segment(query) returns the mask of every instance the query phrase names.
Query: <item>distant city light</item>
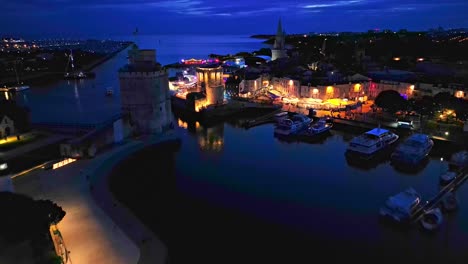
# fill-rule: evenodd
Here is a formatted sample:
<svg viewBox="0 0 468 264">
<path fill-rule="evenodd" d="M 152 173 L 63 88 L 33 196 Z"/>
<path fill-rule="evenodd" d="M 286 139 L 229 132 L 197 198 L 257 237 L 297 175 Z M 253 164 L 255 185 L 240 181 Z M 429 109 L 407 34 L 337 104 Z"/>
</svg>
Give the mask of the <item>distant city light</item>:
<svg viewBox="0 0 468 264">
<path fill-rule="evenodd" d="M 416 60 L 420 62 L 424 61 L 424 58 L 419 58 Z"/>
<path fill-rule="evenodd" d="M 394 57 L 393 60 L 395 61 L 399 61 L 402 59 L 399 57 Z"/>
</svg>

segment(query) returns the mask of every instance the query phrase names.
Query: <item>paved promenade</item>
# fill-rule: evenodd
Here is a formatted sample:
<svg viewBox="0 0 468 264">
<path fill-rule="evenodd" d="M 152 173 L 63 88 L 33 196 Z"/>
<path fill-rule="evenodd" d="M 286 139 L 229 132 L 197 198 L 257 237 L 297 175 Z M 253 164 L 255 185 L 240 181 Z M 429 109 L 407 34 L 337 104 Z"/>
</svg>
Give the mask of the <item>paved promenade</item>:
<svg viewBox="0 0 468 264">
<path fill-rule="evenodd" d="M 79 160 L 68 165 L 55 170 L 42 170 L 14 178 L 15 191 L 29 195 L 37 199 L 50 199 L 63 207 L 67 214 L 57 226 L 61 233 L 73 264 L 88 264 L 92 263 L 109 264 L 151 263 L 153 264 L 166 263 L 167 255 L 167 249 L 157 237 L 122 205 L 113 197 L 108 188 L 107 180 L 112 167 L 129 155 L 143 148 L 167 140 L 176 138 L 170 134 L 163 136 L 146 138 L 138 140 L 131 140 L 122 145 L 116 146 L 104 153 L 91 160 Z"/>
</svg>

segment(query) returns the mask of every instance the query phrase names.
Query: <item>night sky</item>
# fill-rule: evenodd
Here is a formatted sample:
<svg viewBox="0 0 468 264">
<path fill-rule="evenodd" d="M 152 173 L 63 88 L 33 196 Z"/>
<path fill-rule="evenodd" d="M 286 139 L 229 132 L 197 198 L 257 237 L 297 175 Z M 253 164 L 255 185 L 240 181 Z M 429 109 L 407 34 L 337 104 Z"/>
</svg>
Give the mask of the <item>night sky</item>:
<svg viewBox="0 0 468 264">
<path fill-rule="evenodd" d="M 130 34 L 137 26 L 142 34 L 171 34 L 186 33 L 209 34 L 217 33 L 232 34 L 269 34 L 274 33 L 278 18 L 282 17 L 284 26 L 288 33 L 339 31 L 363 31 L 376 28 L 397 30 L 403 28 L 411 30 L 424 30 L 441 26 L 445 28 L 468 27 L 468 0 L 462 0 L 341 0 L 233 0 L 227 1 L 215 0 L 43 0 L 0 0 L 2 11 L 0 18 L 0 33 L 17 35 L 21 34 L 46 36 L 79 34 L 93 36 L 119 35 Z"/>
</svg>

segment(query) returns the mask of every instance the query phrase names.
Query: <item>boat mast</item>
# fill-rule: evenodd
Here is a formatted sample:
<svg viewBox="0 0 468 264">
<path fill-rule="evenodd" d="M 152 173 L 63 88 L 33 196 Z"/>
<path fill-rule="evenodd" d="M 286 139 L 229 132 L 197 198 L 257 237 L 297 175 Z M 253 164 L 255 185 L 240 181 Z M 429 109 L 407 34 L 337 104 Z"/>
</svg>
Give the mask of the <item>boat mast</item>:
<svg viewBox="0 0 468 264">
<path fill-rule="evenodd" d="M 73 57 L 72 50 L 70 50 L 70 58 L 72 70 L 73 73 L 75 70 L 74 61 Z"/>
<path fill-rule="evenodd" d="M 19 80 L 19 76 L 17 71 L 17 67 L 18 61 L 20 59 L 16 59 L 14 63 L 14 68 L 16 80 L 18 85 L 20 84 Z"/>
</svg>

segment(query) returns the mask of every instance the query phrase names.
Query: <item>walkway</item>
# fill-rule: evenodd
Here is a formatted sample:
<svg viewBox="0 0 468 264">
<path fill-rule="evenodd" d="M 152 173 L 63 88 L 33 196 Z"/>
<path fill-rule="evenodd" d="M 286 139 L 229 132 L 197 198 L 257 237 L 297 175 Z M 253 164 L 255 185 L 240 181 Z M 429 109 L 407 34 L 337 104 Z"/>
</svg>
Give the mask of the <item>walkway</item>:
<svg viewBox="0 0 468 264">
<path fill-rule="evenodd" d="M 33 141 L 24 145 L 18 146 L 18 147 L 5 152 L 0 152 L 0 158 L 7 160 L 12 159 L 16 157 L 30 152 L 37 149 L 53 144 L 57 143 L 66 139 L 70 137 L 69 136 L 57 134 L 55 136 L 54 134 L 50 135 L 47 134 L 44 138 L 40 138 Z M 32 133 L 43 133 L 41 132 L 29 132 Z M 16 139 L 16 136 L 14 136 L 14 139 Z"/>
<path fill-rule="evenodd" d="M 173 134 L 168 136 L 147 138 L 143 140 L 132 140 L 122 145 L 117 146 L 91 160 L 79 160 L 68 165 L 55 170 L 43 170 L 15 178 L 13 181 L 16 192 L 26 194 L 38 199 L 50 199 L 63 207 L 67 214 L 57 226 L 60 230 L 73 264 L 87 264 L 91 263 L 110 264 L 150 263 L 154 264 L 165 263 L 167 255 L 167 250 L 161 241 L 147 228 L 127 209 L 115 200 L 108 188 L 107 181 L 111 168 L 127 156 L 147 146 L 170 139 L 174 139 Z M 93 190 L 91 195 L 91 184 Z"/>
</svg>

